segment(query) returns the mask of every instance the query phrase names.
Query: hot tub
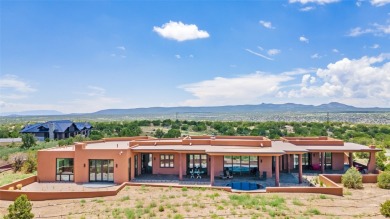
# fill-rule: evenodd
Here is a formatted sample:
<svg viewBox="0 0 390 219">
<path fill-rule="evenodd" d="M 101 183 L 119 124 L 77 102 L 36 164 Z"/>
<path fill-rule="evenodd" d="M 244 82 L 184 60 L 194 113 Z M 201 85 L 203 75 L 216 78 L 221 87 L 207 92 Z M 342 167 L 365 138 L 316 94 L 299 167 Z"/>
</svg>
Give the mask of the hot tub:
<svg viewBox="0 0 390 219">
<path fill-rule="evenodd" d="M 226 185 L 229 186 L 233 189 L 236 190 L 254 190 L 263 189 L 265 188 L 261 185 L 256 183 L 244 182 L 233 182 Z"/>
</svg>

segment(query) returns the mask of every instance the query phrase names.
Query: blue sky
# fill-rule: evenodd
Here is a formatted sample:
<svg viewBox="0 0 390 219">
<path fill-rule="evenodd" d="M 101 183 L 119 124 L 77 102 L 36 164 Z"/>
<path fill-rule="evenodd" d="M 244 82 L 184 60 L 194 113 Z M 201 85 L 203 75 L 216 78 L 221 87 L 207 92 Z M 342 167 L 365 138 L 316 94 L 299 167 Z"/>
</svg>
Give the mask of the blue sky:
<svg viewBox="0 0 390 219">
<path fill-rule="evenodd" d="M 0 112 L 48 109 L 67 113 L 76 112 L 90 112 L 110 108 L 128 108 L 158 106 L 205 106 L 293 102 L 307 104 L 319 104 L 336 101 L 356 106 L 373 106 L 390 107 L 390 0 L 357 1 L 313 0 L 265 1 L 1 1 Z"/>
</svg>

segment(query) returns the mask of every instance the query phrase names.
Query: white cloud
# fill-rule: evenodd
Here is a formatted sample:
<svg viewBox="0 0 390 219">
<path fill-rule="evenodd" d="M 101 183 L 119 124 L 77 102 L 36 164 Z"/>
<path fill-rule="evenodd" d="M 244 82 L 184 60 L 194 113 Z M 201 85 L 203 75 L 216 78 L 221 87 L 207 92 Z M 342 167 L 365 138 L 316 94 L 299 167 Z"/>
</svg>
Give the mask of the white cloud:
<svg viewBox="0 0 390 219">
<path fill-rule="evenodd" d="M 184 101 L 181 105 L 195 106 L 212 105 L 243 104 L 256 103 L 260 103 L 260 98 L 264 96 L 275 95 L 281 87 L 281 83 L 291 80 L 291 76 L 283 75 L 271 75 L 261 72 L 257 72 L 252 74 L 244 75 L 232 78 L 217 77 L 213 79 L 190 84 L 182 85 L 179 87 L 192 94 L 195 98 Z"/>
<path fill-rule="evenodd" d="M 258 49 L 262 51 L 264 50 L 264 48 L 260 46 L 258 46 Z"/>
<path fill-rule="evenodd" d="M 272 61 L 275 60 L 271 58 L 261 54 L 253 51 L 249 49 L 245 49 L 246 51 L 250 53 L 263 58 L 268 60 Z"/>
<path fill-rule="evenodd" d="M 307 37 L 302 36 L 300 38 L 299 36 L 299 41 L 307 43 L 309 43 L 309 39 L 305 38 Z"/>
<path fill-rule="evenodd" d="M 382 54 L 376 57 L 369 57 L 365 56 L 359 59 L 352 59 L 345 58 L 334 63 L 330 63 L 325 69 L 318 69 L 315 76 L 309 75 L 307 74 L 302 76 L 302 81 L 300 89 L 292 89 L 283 91 L 278 93 L 279 96 L 294 98 L 305 98 L 309 97 L 314 98 L 323 98 L 333 100 L 339 100 L 346 103 L 351 102 L 355 103 L 359 102 L 364 104 L 366 101 L 377 106 L 381 105 L 388 106 L 390 105 L 390 75 L 388 74 L 390 71 L 390 54 Z"/>
<path fill-rule="evenodd" d="M 181 22 L 170 21 L 170 22 L 164 24 L 160 27 L 153 27 L 153 31 L 157 33 L 161 36 L 165 38 L 175 40 L 181 42 L 181 41 L 192 40 L 198 39 L 207 38 L 210 36 L 208 32 L 203 30 L 199 30 L 197 26 L 194 24 L 185 24 Z"/>
<path fill-rule="evenodd" d="M 332 52 L 337 53 L 339 53 L 339 50 L 337 49 L 332 49 Z"/>
<path fill-rule="evenodd" d="M 177 54 L 174 56 L 178 59 L 181 59 L 181 55 Z"/>
<path fill-rule="evenodd" d="M 273 56 L 278 54 L 282 51 L 278 49 L 270 49 L 269 51 L 268 49 L 268 53 L 267 51 L 268 55 Z"/>
<path fill-rule="evenodd" d="M 369 48 L 373 49 L 376 49 L 380 47 L 379 44 L 375 44 Z"/>
<path fill-rule="evenodd" d="M 28 83 L 20 79 L 15 75 L 5 75 L 0 78 L 0 89 L 2 90 L 4 89 L 11 90 L 24 93 L 30 93 L 36 91 L 36 89 L 32 88 Z"/>
<path fill-rule="evenodd" d="M 106 91 L 105 89 L 97 86 L 92 86 L 90 85 L 86 87 L 90 90 L 86 93 L 89 96 L 101 96 L 105 95 Z"/>
<path fill-rule="evenodd" d="M 362 28 L 360 27 L 352 28 L 346 36 L 355 37 L 365 34 L 369 34 L 370 33 L 374 35 L 375 36 L 382 36 L 388 34 L 390 34 L 390 22 L 386 22 L 388 23 L 383 25 L 377 23 L 371 24 L 369 28 Z"/>
<path fill-rule="evenodd" d="M 360 7 L 362 5 L 362 1 L 364 0 L 357 0 L 356 2 L 356 6 Z"/>
<path fill-rule="evenodd" d="M 273 27 L 271 22 L 262 20 L 260 20 L 259 23 L 263 26 L 268 29 L 275 29 L 275 27 Z"/>
<path fill-rule="evenodd" d="M 289 0 L 289 3 L 300 3 L 302 4 L 313 3 L 322 5 L 332 3 L 338 2 L 340 0 Z"/>
<path fill-rule="evenodd" d="M 125 51 L 127 49 L 123 46 L 117 46 L 119 47 L 115 47 L 119 50 Z"/>
<path fill-rule="evenodd" d="M 310 57 L 313 59 L 319 59 L 323 57 L 317 53 L 314 54 Z"/>
<path fill-rule="evenodd" d="M 315 9 L 315 7 L 311 6 L 308 6 L 301 8 L 298 10 L 305 12 L 310 11 Z"/>
<path fill-rule="evenodd" d="M 370 1 L 373 6 L 378 6 L 376 7 L 383 6 L 390 3 L 390 0 L 372 0 Z"/>
<path fill-rule="evenodd" d="M 195 55 L 191 54 L 190 53 L 189 58 L 194 58 L 194 56 Z"/>
</svg>

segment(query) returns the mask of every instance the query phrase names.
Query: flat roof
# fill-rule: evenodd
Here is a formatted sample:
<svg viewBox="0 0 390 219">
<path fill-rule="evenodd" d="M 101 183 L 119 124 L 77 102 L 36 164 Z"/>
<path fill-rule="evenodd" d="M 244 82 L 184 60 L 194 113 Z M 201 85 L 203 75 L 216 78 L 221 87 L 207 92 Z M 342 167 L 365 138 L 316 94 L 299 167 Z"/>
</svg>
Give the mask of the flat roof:
<svg viewBox="0 0 390 219">
<path fill-rule="evenodd" d="M 199 144 L 181 144 L 183 139 L 144 139 L 139 140 L 123 139 L 114 139 L 103 141 L 89 142 L 85 142 L 84 150 L 130 150 L 138 152 L 145 151 L 169 151 L 176 152 L 197 151 L 202 153 L 219 154 L 227 153 L 228 154 L 279 154 L 292 153 L 321 152 L 331 151 L 340 152 L 362 152 L 381 151 L 381 149 L 371 148 L 367 146 L 359 144 L 347 142 L 343 143 L 343 145 L 296 145 L 287 141 L 271 141 L 271 146 L 247 145 L 240 145 L 239 143 L 235 144 L 235 142 L 246 141 L 257 141 L 253 139 L 233 138 L 231 137 L 223 139 L 222 144 L 214 145 L 209 144 L 207 141 Z M 76 146 L 71 144 L 70 146 L 66 146 L 54 148 L 44 149 L 41 151 L 74 151 Z M 145 144 L 147 145 L 137 144 L 130 147 L 132 141 L 137 142 L 157 142 L 157 144 Z M 224 146 L 223 142 L 230 142 Z M 164 142 L 164 144 L 158 144 L 158 142 Z M 172 141 L 172 145 L 168 143 Z M 258 141 L 262 141 L 259 138 Z"/>
</svg>

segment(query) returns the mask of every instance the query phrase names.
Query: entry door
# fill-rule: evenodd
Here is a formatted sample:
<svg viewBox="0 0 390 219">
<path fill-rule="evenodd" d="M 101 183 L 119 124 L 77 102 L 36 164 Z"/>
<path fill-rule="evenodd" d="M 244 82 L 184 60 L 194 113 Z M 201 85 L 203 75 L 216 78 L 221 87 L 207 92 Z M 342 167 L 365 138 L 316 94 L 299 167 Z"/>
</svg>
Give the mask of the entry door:
<svg viewBox="0 0 390 219">
<path fill-rule="evenodd" d="M 114 169 L 114 164 L 113 160 L 89 160 L 89 181 L 92 182 L 110 182 L 114 181 L 114 175 L 113 177 Z"/>
<path fill-rule="evenodd" d="M 152 154 L 141 154 L 141 173 L 144 174 L 152 174 Z"/>
</svg>

